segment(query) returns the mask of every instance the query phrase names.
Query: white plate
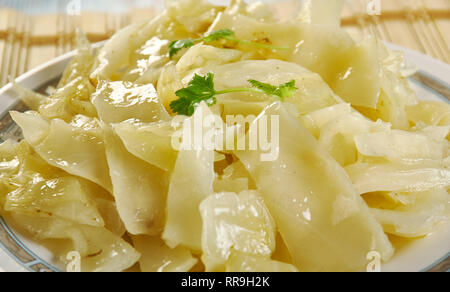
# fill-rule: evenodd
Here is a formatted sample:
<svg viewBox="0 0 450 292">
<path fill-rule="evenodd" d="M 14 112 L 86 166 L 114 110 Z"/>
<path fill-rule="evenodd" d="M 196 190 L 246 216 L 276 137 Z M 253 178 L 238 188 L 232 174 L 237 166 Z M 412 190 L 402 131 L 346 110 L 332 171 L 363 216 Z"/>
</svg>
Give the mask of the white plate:
<svg viewBox="0 0 450 292">
<path fill-rule="evenodd" d="M 7 224 L 8 219 L 0 218 L 0 271 L 60 271 L 65 269 L 54 259 L 49 251 L 22 236 Z M 397 251 L 393 259 L 382 266 L 382 271 L 427 271 L 441 263 L 450 256 L 450 223 L 440 225 L 438 230 L 430 236 L 416 241 Z M 445 98 L 450 98 L 450 66 L 420 53 L 389 44 L 391 49 L 404 51 L 408 61 L 420 68 L 420 74 L 410 79 L 413 87 L 418 93 L 420 99 L 449 101 Z M 61 75 L 74 53 L 69 53 L 43 65 L 29 72 L 18 78 L 17 82 L 28 88 L 37 89 L 57 78 Z M 0 92 L 0 122 L 8 115 L 8 111 L 17 104 L 17 99 L 12 91 L 11 86 L 7 85 Z M 6 138 L 1 134 L 5 131 L 4 125 L 0 124 L 0 138 Z"/>
</svg>

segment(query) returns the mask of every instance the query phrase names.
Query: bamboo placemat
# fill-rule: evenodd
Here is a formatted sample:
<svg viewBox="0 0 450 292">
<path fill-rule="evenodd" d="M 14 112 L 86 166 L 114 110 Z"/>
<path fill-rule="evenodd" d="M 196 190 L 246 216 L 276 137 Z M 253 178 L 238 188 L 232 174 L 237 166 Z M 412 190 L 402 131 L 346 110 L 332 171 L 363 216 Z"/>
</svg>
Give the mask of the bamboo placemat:
<svg viewBox="0 0 450 292">
<path fill-rule="evenodd" d="M 70 16 L 65 13 L 39 14 L 23 13 L 33 8 L 22 4 L 21 11 L 0 7 L 0 87 L 7 82 L 9 76 L 15 77 L 74 48 L 73 38 L 75 28 L 80 27 L 87 35 L 90 41 L 95 42 L 107 39 L 116 31 L 132 22 L 150 18 L 156 14 L 155 8 L 136 8 L 120 14 L 83 11 L 79 16 Z M 381 0 L 381 15 L 368 15 L 366 6 L 371 0 L 347 0 L 342 17 L 342 25 L 352 33 L 371 33 L 384 40 L 419 51 L 448 63 L 450 59 L 449 45 L 450 41 L 450 0 Z M 280 1 L 275 5 L 280 17 L 287 17 L 298 10 L 300 1 Z M 33 1 L 21 1 L 27 3 Z"/>
</svg>

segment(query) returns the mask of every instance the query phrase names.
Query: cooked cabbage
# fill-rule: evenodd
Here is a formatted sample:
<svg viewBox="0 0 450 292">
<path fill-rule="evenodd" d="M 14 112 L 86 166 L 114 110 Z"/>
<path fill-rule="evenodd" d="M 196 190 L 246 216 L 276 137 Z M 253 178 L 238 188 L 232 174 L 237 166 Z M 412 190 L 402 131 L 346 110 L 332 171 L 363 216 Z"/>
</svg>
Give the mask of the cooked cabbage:
<svg viewBox="0 0 450 292">
<path fill-rule="evenodd" d="M 450 219 L 450 105 L 444 102 L 420 101 L 406 79 L 416 70 L 405 61 L 402 52 L 393 52 L 372 36 L 353 37 L 339 26 L 343 0 L 307 0 L 297 16 L 285 21 L 277 20 L 271 5 L 259 2 L 248 4 L 243 0 L 231 0 L 227 7 L 216 6 L 205 0 L 168 0 L 164 11 L 151 19 L 135 23 L 119 31 L 96 53 L 82 32 L 76 31 L 77 51 L 54 91 L 47 97 L 13 84 L 14 89 L 31 110 L 24 113 L 11 112 L 11 117 L 21 128 L 24 140 L 15 142 L 9 140 L 0 145 L 0 213 L 13 225 L 44 245 L 66 265 L 69 251 L 81 254 L 81 271 L 119 271 L 170 272 L 207 271 L 246 272 L 357 271 L 366 270 L 368 253 L 378 252 L 384 262 L 394 255 L 392 238 L 416 238 L 426 236 Z"/>
</svg>

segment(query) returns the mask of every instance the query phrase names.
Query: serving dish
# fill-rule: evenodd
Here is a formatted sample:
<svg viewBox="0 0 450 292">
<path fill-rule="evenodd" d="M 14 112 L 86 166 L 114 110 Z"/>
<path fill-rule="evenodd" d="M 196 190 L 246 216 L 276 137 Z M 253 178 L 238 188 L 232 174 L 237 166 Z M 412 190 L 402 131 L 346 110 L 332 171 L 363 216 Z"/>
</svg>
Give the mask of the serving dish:
<svg viewBox="0 0 450 292">
<path fill-rule="evenodd" d="M 393 259 L 382 265 L 382 271 L 448 271 L 450 267 L 450 223 L 440 225 L 436 232 L 427 237 L 407 244 L 398 250 Z M 9 223 L 7 218 L 0 218 L 0 271 L 64 271 L 65 267 L 53 259 L 52 255 L 49 251 L 27 239 L 15 230 Z M 389 49 L 404 51 L 407 60 L 419 68 L 418 72 L 409 78 L 411 85 L 417 92 L 420 99 L 427 100 L 439 100 L 450 101 L 450 66 L 414 51 L 393 45 L 388 43 Z M 63 71 L 75 53 L 71 52 L 53 60 L 17 78 L 16 82 L 25 87 L 44 93 L 46 88 L 57 83 Z M 10 118 L 9 110 L 25 111 L 27 106 L 20 102 L 9 84 L 0 90 L 0 137 L 1 141 L 8 139 L 20 139 L 21 131 Z M 103 45 L 99 43 L 94 46 L 98 48 Z"/>
</svg>

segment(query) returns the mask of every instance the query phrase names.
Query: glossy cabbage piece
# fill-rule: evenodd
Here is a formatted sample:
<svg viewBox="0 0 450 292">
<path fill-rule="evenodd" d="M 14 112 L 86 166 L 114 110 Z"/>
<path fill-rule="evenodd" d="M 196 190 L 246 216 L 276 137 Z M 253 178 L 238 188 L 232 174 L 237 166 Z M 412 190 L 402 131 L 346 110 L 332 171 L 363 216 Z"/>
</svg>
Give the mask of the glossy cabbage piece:
<svg viewBox="0 0 450 292">
<path fill-rule="evenodd" d="M 341 117 L 352 113 L 352 108 L 350 104 L 346 103 L 341 103 L 336 105 L 317 110 L 308 114 L 304 115 L 299 118 L 303 126 L 309 130 L 316 138 L 319 138 L 321 133 L 320 132 L 323 127 L 328 123 L 332 121 L 336 120 Z"/>
<path fill-rule="evenodd" d="M 39 108 L 42 102 L 45 100 L 46 96 L 40 94 L 26 88 L 18 84 L 14 81 L 12 81 L 12 88 L 26 106 L 31 110 L 37 111 Z"/>
<path fill-rule="evenodd" d="M 275 224 L 260 195 L 255 191 L 244 191 L 238 195 L 235 193 L 220 193 L 205 199 L 200 206 L 200 211 L 203 219 L 202 238 L 202 260 L 206 267 L 206 271 L 225 271 L 225 264 L 233 250 L 251 255 L 264 256 L 268 259 L 275 249 Z"/>
<path fill-rule="evenodd" d="M 209 45 L 205 45 L 200 43 L 188 49 L 184 55 L 180 59 L 176 64 L 176 68 L 179 74 L 183 75 L 190 71 L 201 68 L 201 69 L 206 70 L 212 67 L 216 66 L 235 62 L 240 61 L 244 53 L 238 50 L 217 48 Z"/>
<path fill-rule="evenodd" d="M 68 252 L 75 251 L 81 254 L 82 271 L 121 271 L 134 264 L 139 256 L 132 247 L 122 240 L 116 231 L 119 224 L 114 224 L 112 219 L 117 212 L 113 209 L 105 207 L 113 205 L 108 193 L 94 184 L 81 178 L 71 176 L 65 172 L 46 163 L 26 142 L 23 141 L 17 144 L 2 144 L 1 148 L 9 148 L 11 162 L 18 160 L 15 169 L 8 172 L 3 172 L 1 180 L 6 186 L 6 199 L 0 208 L 4 217 L 16 228 L 27 232 L 57 254 L 64 263 Z"/>
<path fill-rule="evenodd" d="M 167 189 L 167 173 L 134 156 L 128 152 L 120 139 L 109 126 L 103 125 L 106 152 L 113 188 L 113 193 L 119 214 L 128 232 L 134 235 L 155 235 L 160 233 L 164 226 L 165 215 L 164 211 Z"/>
<path fill-rule="evenodd" d="M 82 177 L 98 184 L 110 192 L 112 189 L 108 166 L 106 159 L 104 143 L 101 131 L 96 121 L 88 118 L 76 118 L 72 124 L 68 124 L 62 120 L 56 119 L 48 121 L 37 114 L 32 112 L 23 113 L 11 112 L 11 115 L 15 122 L 22 128 L 25 138 L 40 156 L 50 164 L 63 170 L 71 174 Z"/>
<path fill-rule="evenodd" d="M 144 82 L 147 78 L 146 74 L 152 74 L 152 57 L 166 57 L 163 49 L 160 53 L 152 54 L 147 54 L 144 52 L 146 43 L 153 38 L 157 37 L 161 40 L 175 40 L 199 37 L 197 36 L 203 34 L 215 18 L 220 9 L 211 5 L 208 1 L 204 0 L 200 1 L 184 0 L 173 2 L 174 1 L 167 2 L 167 10 L 151 19 L 150 21 L 133 24 L 117 32 L 105 45 L 100 51 L 95 61 L 90 77 L 95 85 L 100 80 L 115 80 L 122 77 L 121 69 L 131 69 L 133 65 L 146 63 L 147 70 L 141 74 Z M 156 62 L 160 62 L 164 63 L 167 59 L 162 59 Z M 162 64 L 157 64 L 157 67 Z"/>
<path fill-rule="evenodd" d="M 354 105 L 375 108 L 380 94 L 381 78 L 381 68 L 378 56 L 378 48 L 375 39 L 369 38 L 358 44 L 341 28 L 331 26 L 306 24 L 295 21 L 277 23 L 261 22 L 243 15 L 237 15 L 219 14 L 216 20 L 209 30 L 230 29 L 236 33 L 236 37 L 243 40 L 278 46 L 290 47 L 290 50 L 277 50 L 273 52 L 266 50 L 260 51 L 259 58 L 268 59 L 281 59 L 296 63 L 320 75 L 336 94 Z M 239 50 L 250 51 L 257 50 L 250 46 L 239 45 Z"/>
<path fill-rule="evenodd" d="M 253 181 L 250 175 L 244 165 L 240 161 L 236 161 L 226 166 L 223 170 L 223 173 L 216 178 L 214 182 L 214 193 L 228 192 L 235 193 L 239 194 L 250 189 L 256 189 Z"/>
<path fill-rule="evenodd" d="M 422 192 L 437 188 L 445 188 L 450 186 L 450 171 L 443 161 L 406 162 L 402 163 L 386 162 L 360 162 L 346 167 L 347 172 L 353 182 L 355 188 L 358 193 L 362 194 L 379 191 L 410 192 Z"/>
<path fill-rule="evenodd" d="M 69 253 L 74 251 L 79 253 L 81 257 L 81 271 L 88 272 L 121 272 L 133 266 L 140 259 L 140 254 L 129 244 L 118 236 L 109 231 L 104 228 L 99 228 L 76 224 L 69 221 L 60 220 L 56 218 L 47 218 L 31 217 L 24 215 L 15 213 L 11 214 L 13 224 L 17 224 L 20 229 L 25 231 L 32 235 L 34 239 L 40 241 L 45 245 L 50 247 L 60 258 L 63 263 L 68 263 L 67 257 Z"/>
<path fill-rule="evenodd" d="M 90 78 L 95 85 L 101 80 L 111 80 L 118 75 L 118 71 L 129 64 L 130 53 L 134 48 L 134 43 L 131 39 L 138 31 L 144 27 L 145 23 L 139 22 L 130 25 L 122 29 L 112 36 L 99 51 L 95 60 Z"/>
<path fill-rule="evenodd" d="M 409 196 L 414 198 L 414 200 L 405 205 L 400 205 L 392 209 L 384 209 L 374 208 L 371 210 L 377 219 L 383 226 L 385 232 L 401 237 L 414 238 L 425 236 L 431 233 L 435 230 L 437 224 L 441 223 L 447 219 L 450 214 L 450 196 L 445 188 L 438 188 L 426 192 L 405 194 L 404 196 Z"/>
<path fill-rule="evenodd" d="M 170 42 L 169 40 L 161 39 L 155 36 L 149 40 L 132 54 L 128 72 L 123 76 L 123 80 L 133 81 L 139 84 L 150 84 L 148 83 L 156 84 L 163 67 L 170 59 L 168 53 L 168 49 Z"/>
<path fill-rule="evenodd" d="M 429 134 L 430 130 L 434 132 L 441 130 L 437 128 L 432 129 L 430 128 L 417 132 L 410 132 L 398 130 L 392 130 L 387 132 L 367 133 L 359 134 L 355 136 L 356 147 L 360 153 L 367 156 L 382 157 L 394 160 L 402 159 L 407 160 L 413 160 L 434 159 L 436 160 L 443 159 L 445 154 L 445 149 L 448 147 L 446 137 L 449 131 L 448 127 L 442 127 L 442 132 L 441 137 L 435 137 L 439 139 L 434 139 Z"/>
<path fill-rule="evenodd" d="M 418 101 L 416 93 L 410 86 L 404 72 L 403 68 L 405 63 L 403 54 L 399 52 L 392 52 L 388 50 L 384 44 L 378 41 L 378 54 L 381 67 L 381 86 L 380 97 L 376 106 L 376 108 L 357 108 L 368 117 L 374 120 L 380 119 L 391 123 L 394 129 L 408 130 L 410 125 L 408 120 L 407 109 L 410 106 L 414 106 L 418 104 Z"/>
<path fill-rule="evenodd" d="M 111 199 L 111 195 L 102 188 L 93 183 L 78 177 L 71 176 L 65 172 L 49 165 L 24 141 L 14 145 L 10 141 L 2 144 L 1 148 L 8 147 L 11 152 L 10 161 L 4 162 L 4 168 L 1 175 L 1 181 L 4 188 L 1 195 L 5 197 L 0 207 L 9 212 L 38 217 L 56 217 L 76 223 L 98 227 L 104 227 L 118 234 L 123 235 L 123 225 L 118 217 L 114 202 Z M 11 165 L 9 171 L 5 170 L 7 165 Z"/>
<path fill-rule="evenodd" d="M 355 136 L 359 134 L 376 132 L 375 133 L 390 131 L 391 125 L 380 121 L 374 122 L 355 111 L 352 111 L 351 113 L 338 116 L 335 120 L 328 121 L 320 130 L 320 135 L 319 142 L 333 157 L 340 165 L 344 166 L 355 163 L 358 158 L 358 152 L 355 143 Z M 328 114 L 325 110 L 322 114 Z"/>
<path fill-rule="evenodd" d="M 204 199 L 213 194 L 213 183 L 215 178 L 214 167 L 214 149 L 206 149 L 206 147 L 194 148 L 202 145 L 195 145 L 195 141 L 184 141 L 186 148 L 180 148 L 174 169 L 171 176 L 167 201 L 167 220 L 162 238 L 170 248 L 174 248 L 180 245 L 187 247 L 192 250 L 198 252 L 202 250 L 201 244 L 202 220 L 199 209 L 200 204 Z M 212 114 L 206 104 L 202 103 L 197 109 L 192 117 L 184 121 L 183 130 L 192 135 L 196 120 L 204 118 Z M 203 134 L 210 129 L 204 127 L 201 134 Z M 189 145 L 191 150 L 186 150 Z"/>
<path fill-rule="evenodd" d="M 90 83 L 88 79 L 80 76 L 69 82 L 60 88 L 59 88 L 50 96 L 42 100 L 38 110 L 43 117 L 55 119 L 56 118 L 61 119 L 68 122 L 77 115 L 80 114 L 91 117 L 97 117 L 97 113 L 95 107 L 91 104 L 90 99 L 91 94 L 95 89 Z"/>
<path fill-rule="evenodd" d="M 450 125 L 450 106 L 446 103 L 435 101 L 421 101 L 416 105 L 405 108 L 410 122 L 416 125 L 420 125 L 422 123 L 426 125 L 435 126 L 445 126 Z"/>
<path fill-rule="evenodd" d="M 168 0 L 167 3 L 167 13 L 169 17 L 178 23 L 182 26 L 184 30 L 190 33 L 199 33 L 206 30 L 209 26 L 214 20 L 218 12 L 224 9 L 216 5 L 211 4 L 209 0 L 184 0 L 178 1 Z"/>
<path fill-rule="evenodd" d="M 126 120 L 135 119 L 144 122 L 153 122 L 168 119 L 168 114 L 159 100 L 156 90 L 152 84 L 144 85 L 138 85 L 128 82 L 117 81 L 113 82 L 101 81 L 98 86 L 97 90 L 92 96 L 92 102 L 95 106 L 101 120 L 106 123 L 119 123 Z"/>
<path fill-rule="evenodd" d="M 137 251 L 141 253 L 141 257 L 139 261 L 141 272 L 189 272 L 196 264 L 198 260 L 194 258 L 189 250 L 183 247 L 178 247 L 174 249 L 170 249 L 161 238 L 148 236 L 133 236 L 133 243 Z"/>
<path fill-rule="evenodd" d="M 7 211 L 32 216 L 55 216 L 81 224 L 96 227 L 103 227 L 105 224 L 91 196 L 87 194 L 82 185 L 75 177 L 61 175 L 60 177 L 46 178 L 39 173 L 29 174 L 31 179 L 7 195 L 6 202 L 3 208 Z M 8 181 L 12 183 L 16 180 L 12 179 Z M 23 177 L 19 177 L 18 180 L 23 180 Z"/>
<path fill-rule="evenodd" d="M 183 83 L 174 63 L 170 61 L 167 65 L 163 67 L 157 83 L 157 89 L 158 95 L 161 101 L 168 112 L 172 113 L 170 106 L 171 102 L 178 99 L 175 93 L 184 87 Z"/>
<path fill-rule="evenodd" d="M 387 260 L 393 255 L 393 249 L 381 226 L 374 218 L 366 204 L 356 192 L 346 173 L 304 127 L 280 103 L 274 103 L 265 110 L 264 116 L 278 115 L 280 120 L 280 132 L 279 159 L 272 162 L 261 162 L 260 157 L 261 151 L 236 152 L 236 154 L 248 169 L 263 197 L 297 268 L 302 271 L 357 271 L 366 266 L 365 257 L 370 251 L 377 250 L 381 255 L 383 260 Z"/>
<path fill-rule="evenodd" d="M 298 65 L 278 60 L 248 60 L 200 70 L 200 73 L 205 74 L 211 72 L 215 74 L 215 82 L 217 90 L 240 87 L 250 87 L 248 80 L 253 79 L 262 82 L 277 85 L 283 84 L 295 80 L 298 89 L 293 97 L 289 98 L 288 102 L 295 104 L 300 114 L 304 114 L 339 103 L 341 99 L 335 95 L 318 74 L 313 73 Z M 265 94 L 253 93 L 234 93 L 217 97 L 220 104 L 224 100 L 236 100 L 248 102 L 261 102 L 270 101 L 271 97 Z M 185 82 L 189 81 L 193 76 L 188 75 L 182 80 Z"/>
<path fill-rule="evenodd" d="M 59 82 L 58 87 L 59 88 L 63 87 L 72 81 L 79 77 L 88 78 L 94 61 L 94 53 L 91 45 L 85 35 L 81 30 L 77 29 L 76 32 L 75 37 L 77 52 L 65 70 Z"/>
<path fill-rule="evenodd" d="M 239 252 L 233 251 L 226 265 L 226 272 L 276 272 L 298 272 L 297 268 L 291 264 L 285 263 L 278 261 L 265 257 L 257 256 Z"/>
<path fill-rule="evenodd" d="M 121 139 L 128 151 L 137 157 L 165 171 L 172 171 L 176 162 L 178 152 L 172 147 L 172 136 L 176 132 L 176 127 L 172 127 L 171 122 L 140 123 L 132 121 L 126 121 L 112 126 L 115 132 Z"/>
</svg>

